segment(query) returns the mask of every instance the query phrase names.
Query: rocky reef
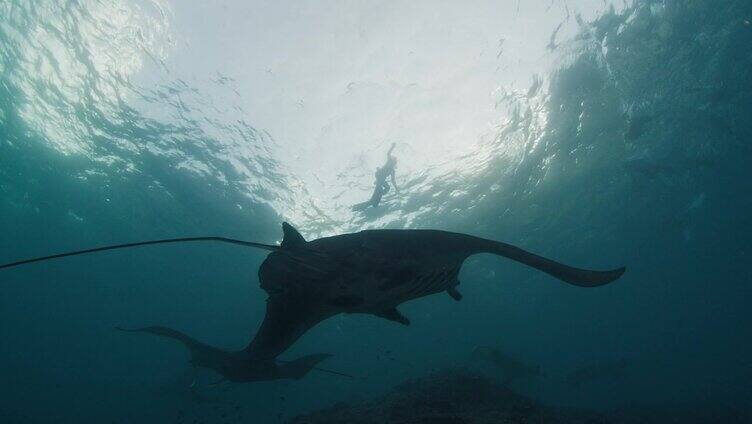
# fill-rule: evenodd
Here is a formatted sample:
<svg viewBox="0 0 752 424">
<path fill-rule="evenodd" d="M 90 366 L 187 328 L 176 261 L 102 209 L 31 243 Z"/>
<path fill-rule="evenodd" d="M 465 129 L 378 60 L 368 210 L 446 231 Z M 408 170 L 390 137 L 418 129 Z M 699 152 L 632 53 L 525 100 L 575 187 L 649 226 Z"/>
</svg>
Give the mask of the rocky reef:
<svg viewBox="0 0 752 424">
<path fill-rule="evenodd" d="M 325 409 L 293 418 L 290 424 L 336 424 L 353 423 L 376 424 L 484 424 L 523 423 L 586 423 L 591 424 L 607 422 L 605 418 L 595 413 L 587 411 L 546 407 L 529 398 L 516 393 L 483 376 L 463 370 L 456 369 L 437 373 L 400 384 L 379 399 L 353 403 L 340 403 Z"/>
<path fill-rule="evenodd" d="M 521 395 L 482 375 L 463 369 L 453 369 L 436 373 L 400 384 L 381 397 L 371 400 L 348 403 L 340 403 L 324 409 L 295 417 L 288 422 L 292 424 L 504 424 L 540 424 L 544 423 L 569 424 L 700 424 L 721 422 L 738 424 L 752 422 L 749 408 L 720 401 L 686 402 L 679 404 L 630 405 L 607 411 L 600 411 L 546 406 L 531 398 Z"/>
</svg>

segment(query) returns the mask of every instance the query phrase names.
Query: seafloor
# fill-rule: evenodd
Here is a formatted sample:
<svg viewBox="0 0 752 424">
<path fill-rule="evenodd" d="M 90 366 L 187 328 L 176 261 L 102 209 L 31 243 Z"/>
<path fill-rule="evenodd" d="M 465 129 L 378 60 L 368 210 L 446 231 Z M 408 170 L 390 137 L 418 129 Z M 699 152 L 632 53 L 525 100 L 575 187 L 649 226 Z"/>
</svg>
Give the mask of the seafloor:
<svg viewBox="0 0 752 424">
<path fill-rule="evenodd" d="M 611 423 L 617 424 L 660 423 L 750 423 L 752 417 L 743 414 L 739 409 L 712 404 L 646 406 L 631 406 L 609 411 L 601 411 L 545 406 L 526 396 L 521 395 L 479 374 L 460 369 L 456 369 L 437 373 L 400 384 L 381 397 L 361 402 L 339 403 L 328 408 L 295 417 L 288 423 L 293 424 L 348 424 L 352 423 L 375 424 L 493 424 L 520 423 L 532 424 L 545 423 L 590 424 Z"/>
</svg>

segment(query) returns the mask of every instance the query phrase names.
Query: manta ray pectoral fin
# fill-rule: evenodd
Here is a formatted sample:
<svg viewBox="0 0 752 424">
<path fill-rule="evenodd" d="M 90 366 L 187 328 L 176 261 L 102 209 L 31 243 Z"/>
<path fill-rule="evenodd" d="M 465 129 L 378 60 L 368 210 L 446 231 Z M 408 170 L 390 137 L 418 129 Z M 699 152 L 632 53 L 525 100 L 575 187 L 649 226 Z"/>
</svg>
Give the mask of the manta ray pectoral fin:
<svg viewBox="0 0 752 424">
<path fill-rule="evenodd" d="M 256 335 L 250 344 L 246 347 L 245 352 L 249 357 L 256 359 L 273 359 L 288 348 L 313 326 L 332 315 L 325 306 L 303 294 L 280 293 L 271 295 L 267 300 L 265 317 Z"/>
<path fill-rule="evenodd" d="M 324 373 L 355 379 L 356 377 L 350 374 L 345 373 L 329 369 L 323 368 L 317 366 L 320 362 L 331 357 L 331 354 L 312 354 L 290 361 L 276 359 L 275 362 L 283 364 L 278 366 L 279 373 L 285 377 L 283 378 L 290 378 L 299 379 L 306 375 L 309 371 L 314 370 Z"/>
<path fill-rule="evenodd" d="M 454 300 L 459 301 L 461 300 L 463 296 L 462 295 L 455 287 L 451 287 L 446 290 L 446 291 Z"/>
<path fill-rule="evenodd" d="M 279 371 L 285 378 L 296 379 L 302 379 L 307 373 L 316 368 L 319 363 L 331 357 L 331 354 L 312 354 L 290 361 L 279 361 L 284 363 L 279 366 Z"/>
<path fill-rule="evenodd" d="M 150 326 L 146 327 L 129 329 L 128 328 L 116 327 L 117 330 L 125 332 L 139 332 L 152 334 L 161 337 L 178 341 L 188 348 L 191 355 L 191 364 L 194 366 L 207 366 L 211 367 L 211 365 L 220 362 L 230 354 L 222 350 L 198 341 L 195 339 L 179 331 L 168 327 L 158 326 Z"/>
<path fill-rule="evenodd" d="M 399 323 L 406 326 L 410 325 L 410 320 L 406 317 L 396 308 L 390 308 L 374 314 L 375 315 L 382 318 Z"/>
<path fill-rule="evenodd" d="M 283 230 L 283 239 L 280 246 L 284 249 L 290 249 L 294 248 L 299 247 L 305 244 L 306 242 L 302 235 L 293 227 L 287 222 L 283 222 L 282 226 Z"/>
<path fill-rule="evenodd" d="M 475 253 L 486 252 L 509 258 L 541 271 L 570 284 L 582 287 L 595 287 L 607 284 L 616 280 L 622 276 L 627 269 L 624 267 L 603 271 L 575 268 L 532 253 L 512 245 L 500 242 L 490 240 L 475 238 L 471 238 L 472 242 L 475 246 Z"/>
</svg>

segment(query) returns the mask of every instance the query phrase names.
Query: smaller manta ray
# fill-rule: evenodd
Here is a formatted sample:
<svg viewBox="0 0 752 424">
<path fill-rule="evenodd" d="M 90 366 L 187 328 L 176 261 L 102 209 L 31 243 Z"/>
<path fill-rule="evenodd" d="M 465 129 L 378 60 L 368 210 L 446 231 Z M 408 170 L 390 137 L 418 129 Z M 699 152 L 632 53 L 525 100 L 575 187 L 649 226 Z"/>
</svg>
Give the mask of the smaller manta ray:
<svg viewBox="0 0 752 424">
<path fill-rule="evenodd" d="M 472 355 L 475 358 L 480 359 L 493 365 L 497 368 L 502 371 L 506 386 L 518 380 L 527 379 L 541 375 L 541 368 L 537 365 L 530 365 L 498 349 L 487 346 L 478 346 L 473 350 Z"/>
<path fill-rule="evenodd" d="M 160 326 L 152 326 L 134 329 L 116 328 L 125 332 L 143 332 L 179 341 L 187 347 L 191 355 L 190 364 L 194 367 L 200 367 L 210 369 L 221 375 L 224 380 L 232 382 L 245 382 L 266 381 L 282 379 L 300 379 L 313 369 L 329 373 L 348 377 L 352 376 L 334 371 L 318 368 L 317 364 L 333 355 L 327 354 L 315 354 L 302 357 L 292 361 L 270 360 L 250 360 L 247 356 L 237 352 L 229 352 L 200 342 L 176 330 Z"/>
<path fill-rule="evenodd" d="M 194 241 L 216 241 L 272 251 L 260 266 L 258 273 L 261 288 L 268 293 L 265 317 L 252 342 L 242 351 L 228 352 L 203 344 L 175 330 L 163 327 L 148 327 L 138 330 L 181 341 L 190 349 L 195 365 L 213 369 L 233 381 L 251 381 L 302 376 L 328 355 L 311 355 L 280 366 L 273 361 L 316 324 L 340 313 L 358 313 L 371 314 L 406 326 L 411 322 L 396 308 L 402 303 L 433 294 L 445 292 L 458 302 L 463 296 L 457 291 L 459 270 L 466 259 L 475 254 L 488 253 L 508 258 L 534 268 L 575 286 L 588 287 L 600 286 L 618 279 L 625 271 L 624 267 L 607 271 L 596 271 L 574 268 L 534 254 L 509 244 L 458 233 L 435 230 L 368 230 L 307 241 L 289 224 L 283 223 L 283 240 L 279 246 L 219 237 L 198 237 L 157 240 L 102 247 L 26 260 L 0 265 L 0 269 L 49 259 L 115 249 L 155 244 Z"/>
</svg>

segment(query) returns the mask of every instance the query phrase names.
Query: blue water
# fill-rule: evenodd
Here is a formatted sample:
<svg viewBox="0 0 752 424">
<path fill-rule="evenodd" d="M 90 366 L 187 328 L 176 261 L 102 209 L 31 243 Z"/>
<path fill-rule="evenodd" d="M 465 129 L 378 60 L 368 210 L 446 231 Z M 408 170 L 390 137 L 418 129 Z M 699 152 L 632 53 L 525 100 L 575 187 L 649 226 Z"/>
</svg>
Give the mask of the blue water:
<svg viewBox="0 0 752 424">
<path fill-rule="evenodd" d="M 327 193 L 288 163 L 291 142 L 257 126 L 235 97 L 233 79 L 219 75 L 200 85 L 181 78 L 169 65 L 171 11 L 158 1 L 0 1 L 0 262 L 107 244 L 168 237 L 220 235 L 271 243 L 280 242 L 282 220 L 292 221 L 307 238 L 373 228 L 438 228 L 506 241 L 568 263 L 597 269 L 626 265 L 629 272 L 614 284 L 591 290 L 573 288 L 508 261 L 482 255 L 470 259 L 461 272 L 461 303 L 441 294 L 402 305 L 410 328 L 369 316 L 335 316 L 310 331 L 283 356 L 291 358 L 317 351 L 335 354 L 325 366 L 366 378 L 351 380 L 314 372 L 302 380 L 214 386 L 212 374 L 199 374 L 200 391 L 191 390 L 187 351 L 170 341 L 113 331 L 115 326 L 170 325 L 214 345 L 235 349 L 246 345 L 263 318 L 265 296 L 255 275 L 265 253 L 206 243 L 153 247 L 70 258 L 1 271 L 0 280 L 0 413 L 3 422 L 174 422 L 180 417 L 223 423 L 215 406 L 239 405 L 244 421 L 276 422 L 338 402 L 375 396 L 406 379 L 451 366 L 476 366 L 469 354 L 476 345 L 495 345 L 544 369 L 545 379 L 521 382 L 515 389 L 546 403 L 602 409 L 627 404 L 745 404 L 752 394 L 751 290 L 752 196 L 749 192 L 752 127 L 752 4 L 748 0 L 638 1 L 586 21 L 550 55 L 556 64 L 537 86 L 505 90 L 498 104 L 503 119 L 473 148 L 410 173 L 397 171 L 402 193 L 386 197 L 378 210 L 355 214 L 340 199 L 343 189 L 367 199 L 371 172 L 345 164 L 332 172 L 344 173 Z M 632 365 L 624 378 L 594 382 L 575 391 L 565 383 L 567 373 L 581 366 L 627 358 Z M 396 152 L 402 164 L 421 160 L 404 142 Z M 362 145 L 380 161 L 386 145 Z"/>
</svg>

